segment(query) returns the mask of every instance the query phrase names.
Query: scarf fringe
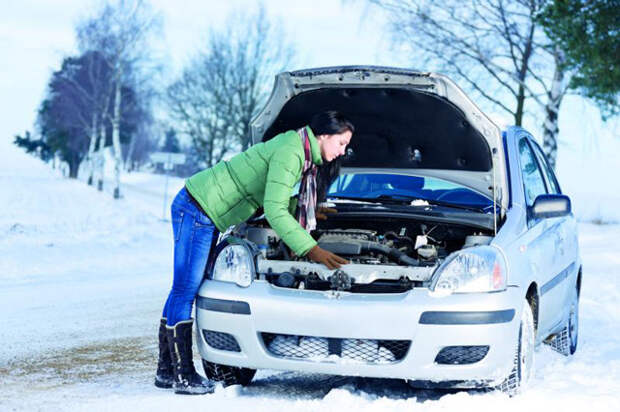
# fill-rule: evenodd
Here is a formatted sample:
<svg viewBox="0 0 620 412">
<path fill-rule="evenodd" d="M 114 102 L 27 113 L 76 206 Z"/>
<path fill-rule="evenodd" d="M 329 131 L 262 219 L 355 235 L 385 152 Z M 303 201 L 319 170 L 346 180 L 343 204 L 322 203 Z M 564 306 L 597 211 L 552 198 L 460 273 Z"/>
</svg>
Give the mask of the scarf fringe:
<svg viewBox="0 0 620 412">
<path fill-rule="evenodd" d="M 316 228 L 316 218 L 315 214 L 317 201 L 317 191 L 316 178 L 318 170 L 317 166 L 313 164 L 309 137 L 306 128 L 304 127 L 296 131 L 300 136 L 304 153 L 304 162 L 298 200 L 298 205 L 296 213 L 296 218 L 299 223 L 306 231 L 310 232 Z"/>
</svg>

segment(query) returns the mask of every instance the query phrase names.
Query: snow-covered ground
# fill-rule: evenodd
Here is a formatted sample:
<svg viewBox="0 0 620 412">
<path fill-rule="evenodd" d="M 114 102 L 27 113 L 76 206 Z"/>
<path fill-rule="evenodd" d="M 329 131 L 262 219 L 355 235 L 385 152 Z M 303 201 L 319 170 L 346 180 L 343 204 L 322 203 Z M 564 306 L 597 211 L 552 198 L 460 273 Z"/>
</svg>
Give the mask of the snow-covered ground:
<svg viewBox="0 0 620 412">
<path fill-rule="evenodd" d="M 543 346 L 536 351 L 537 373 L 526 393 L 511 399 L 501 394 L 475 391 L 435 391 L 410 389 L 403 381 L 349 378 L 260 371 L 251 387 L 218 388 L 213 395 L 193 397 L 176 396 L 169 391 L 157 389 L 151 384 L 156 360 L 156 331 L 161 308 L 171 282 L 172 247 L 169 222 L 162 222 L 163 177 L 136 173 L 124 178 L 125 199 L 114 201 L 108 193 L 100 193 L 81 182 L 61 178 L 51 168 L 0 139 L 0 311 L 4 316 L 0 333 L 0 410 L 177 410 L 214 409 L 271 411 L 332 410 L 444 410 L 509 411 L 538 410 L 599 411 L 620 409 L 620 333 L 620 224 L 580 223 L 580 244 L 584 267 L 581 307 L 579 352 L 568 359 Z M 602 221 L 614 221 L 617 212 L 610 207 L 598 212 L 604 214 Z M 572 181 L 567 185 L 586 201 L 591 197 L 581 194 L 578 182 Z M 171 195 L 183 184 L 181 179 L 170 180 Z M 584 210 L 588 205 L 578 202 L 574 208 Z M 605 195 L 610 199 L 618 199 L 618 192 Z"/>
</svg>

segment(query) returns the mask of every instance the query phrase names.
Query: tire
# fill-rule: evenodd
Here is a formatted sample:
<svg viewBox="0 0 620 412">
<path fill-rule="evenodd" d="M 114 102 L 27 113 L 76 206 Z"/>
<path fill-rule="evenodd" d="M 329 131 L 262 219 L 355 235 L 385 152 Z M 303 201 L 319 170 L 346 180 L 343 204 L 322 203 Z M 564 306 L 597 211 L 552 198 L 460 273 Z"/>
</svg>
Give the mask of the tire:
<svg viewBox="0 0 620 412">
<path fill-rule="evenodd" d="M 519 331 L 515 354 L 513 360 L 513 367 L 510 373 L 505 379 L 497 388 L 499 390 L 511 396 L 517 395 L 528 382 L 533 374 L 534 366 L 534 356 L 535 338 L 534 317 L 529 302 L 525 300 L 521 316 Z"/>
<path fill-rule="evenodd" d="M 225 386 L 237 385 L 248 386 L 256 373 L 256 369 L 242 368 L 218 364 L 207 361 L 203 359 L 202 361 L 204 370 L 208 378 L 216 382 L 220 382 Z"/>
<path fill-rule="evenodd" d="M 578 314 L 579 304 L 579 295 L 576 287 L 573 289 L 569 309 L 568 317 L 561 331 L 547 339 L 545 343 L 549 345 L 552 349 L 566 356 L 571 356 L 576 352 L 578 341 L 579 318 Z"/>
</svg>

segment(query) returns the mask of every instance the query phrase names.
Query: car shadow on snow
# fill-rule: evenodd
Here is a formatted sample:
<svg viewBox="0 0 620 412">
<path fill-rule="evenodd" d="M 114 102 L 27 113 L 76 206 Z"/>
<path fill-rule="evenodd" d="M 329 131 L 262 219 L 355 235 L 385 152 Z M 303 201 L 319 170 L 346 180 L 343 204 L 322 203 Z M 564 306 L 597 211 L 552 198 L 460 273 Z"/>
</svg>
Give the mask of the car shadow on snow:
<svg viewBox="0 0 620 412">
<path fill-rule="evenodd" d="M 387 379 L 338 376 L 319 374 L 306 374 L 294 372 L 283 372 L 256 379 L 248 386 L 242 389 L 242 396 L 253 396 L 304 399 L 321 399 L 325 397 L 334 389 L 340 389 L 348 391 L 353 394 L 362 393 L 366 396 L 394 399 L 414 399 L 418 402 L 424 402 L 428 400 L 437 400 L 447 395 L 465 391 L 456 389 L 424 389 L 412 388 L 406 381 L 399 379 Z M 487 390 L 466 390 L 471 394 L 484 394 Z"/>
</svg>

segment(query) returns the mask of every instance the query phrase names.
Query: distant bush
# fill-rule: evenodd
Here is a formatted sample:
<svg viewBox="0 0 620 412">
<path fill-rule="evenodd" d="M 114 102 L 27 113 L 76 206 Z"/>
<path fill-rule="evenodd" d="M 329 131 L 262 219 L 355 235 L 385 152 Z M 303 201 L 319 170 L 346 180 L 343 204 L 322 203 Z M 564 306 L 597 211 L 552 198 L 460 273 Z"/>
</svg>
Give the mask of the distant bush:
<svg viewBox="0 0 620 412">
<path fill-rule="evenodd" d="M 24 136 L 16 135 L 13 143 L 19 147 L 23 148 L 27 153 L 32 154 L 46 162 L 53 158 L 53 152 L 50 146 L 46 142 L 41 139 L 34 139 L 29 131 L 26 131 Z"/>
</svg>

